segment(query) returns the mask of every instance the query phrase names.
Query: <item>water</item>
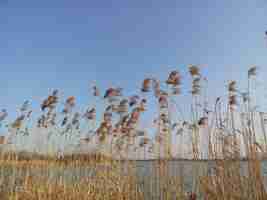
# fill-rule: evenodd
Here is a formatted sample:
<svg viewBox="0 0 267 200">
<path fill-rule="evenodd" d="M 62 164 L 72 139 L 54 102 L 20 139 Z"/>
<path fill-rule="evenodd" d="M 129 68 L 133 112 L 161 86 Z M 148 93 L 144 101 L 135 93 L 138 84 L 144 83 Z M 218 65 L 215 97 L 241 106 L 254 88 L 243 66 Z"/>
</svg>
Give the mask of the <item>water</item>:
<svg viewBox="0 0 267 200">
<path fill-rule="evenodd" d="M 188 161 L 174 160 L 172 161 L 168 161 L 167 165 L 168 171 L 167 176 L 173 177 L 177 177 L 182 178 L 184 188 L 184 192 L 191 192 L 193 191 L 198 193 L 199 192 L 197 184 L 198 184 L 198 178 L 202 176 L 213 175 L 213 168 L 216 162 L 212 161 Z M 160 198 L 157 190 L 155 189 L 151 191 L 151 182 L 155 177 L 155 168 L 157 168 L 157 161 L 137 161 L 136 165 L 139 179 L 138 179 L 143 185 L 144 190 L 146 195 L 146 199 L 163 199 Z M 267 188 L 267 160 L 261 162 L 261 170 L 266 190 Z M 246 176 L 248 173 L 248 161 L 241 161 L 241 170 L 240 168 L 241 175 Z M 151 197 L 151 194 L 157 194 L 156 197 L 154 196 Z M 158 184 L 156 181 L 152 184 Z M 154 189 L 158 187 L 153 187 Z"/>
<path fill-rule="evenodd" d="M 215 163 L 212 161 L 189 161 L 173 160 L 166 163 L 167 172 L 166 176 L 173 178 L 177 177 L 182 180 L 185 192 L 197 191 L 197 184 L 196 180 L 201 176 L 206 176 L 212 174 L 212 169 Z M 132 164 L 136 172 L 138 184 L 145 195 L 145 199 L 161 199 L 160 196 L 158 187 L 160 183 L 161 179 L 159 173 L 159 168 L 158 161 L 137 161 Z M 79 166 L 75 167 L 69 166 L 60 167 L 53 165 L 46 167 L 37 168 L 31 167 L 29 171 L 30 175 L 37 176 L 44 176 L 48 177 L 52 181 L 56 179 L 63 178 L 64 182 L 71 183 L 77 182 L 80 178 L 93 177 L 94 175 L 94 170 L 89 166 Z M 3 174 L 6 177 L 14 177 L 14 173 L 17 177 L 21 177 L 25 176 L 27 168 L 20 168 L 20 170 L 15 170 L 15 168 L 4 166 L 0 166 L 0 174 L 2 178 Z M 266 187 L 267 185 L 267 161 L 262 161 L 261 166 L 262 170 L 262 174 L 264 177 Z M 241 161 L 241 174 L 246 175 L 247 173 L 247 161 Z M 123 174 L 127 173 L 127 168 L 123 167 L 122 166 L 121 171 Z"/>
</svg>

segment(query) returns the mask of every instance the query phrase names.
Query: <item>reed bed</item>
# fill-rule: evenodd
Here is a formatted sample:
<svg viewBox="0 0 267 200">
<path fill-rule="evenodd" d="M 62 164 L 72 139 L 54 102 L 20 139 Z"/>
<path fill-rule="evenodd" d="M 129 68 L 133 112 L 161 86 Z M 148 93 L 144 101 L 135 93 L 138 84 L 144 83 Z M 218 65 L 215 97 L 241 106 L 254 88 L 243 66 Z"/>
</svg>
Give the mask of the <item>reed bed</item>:
<svg viewBox="0 0 267 200">
<path fill-rule="evenodd" d="M 180 177 L 175 177 L 168 175 L 167 165 L 161 161 L 155 165 L 158 165 L 153 172 L 154 177 L 147 177 L 148 179 L 153 178 L 157 181 L 153 183 L 148 181 L 145 183 L 140 179 L 135 165 L 135 161 L 128 161 L 114 160 L 98 155 L 85 160 L 81 159 L 55 160 L 51 159 L 47 160 L 44 159 L 40 160 L 2 160 L 0 164 L 0 180 L 2 185 L 0 194 L 2 199 L 78 199 L 157 199 L 184 199 L 186 195 L 182 193 L 182 185 Z"/>
<path fill-rule="evenodd" d="M 8 129 L 8 134 L 5 138 L 1 138 L 2 143 L 0 162 L 0 199 L 15 200 L 93 199 L 114 200 L 141 199 L 170 200 L 263 200 L 267 199 L 266 187 L 267 183 L 263 171 L 263 162 L 266 157 L 267 143 L 265 125 L 267 117 L 264 112 L 256 110 L 257 105 L 253 105 L 253 90 L 252 85 L 257 76 L 258 68 L 254 66 L 248 69 L 247 76 L 247 87 L 242 91 L 236 81 L 228 81 L 226 97 L 218 97 L 214 103 L 208 103 L 207 90 L 208 79 L 204 77 L 199 66 L 190 65 L 188 71 L 191 78 L 191 83 L 189 109 L 190 117 L 187 119 L 178 99 L 182 91 L 182 76 L 179 71 L 172 71 L 163 83 L 153 77 L 145 78 L 138 94 L 128 97 L 124 96 L 122 88 L 110 87 L 103 94 L 96 84 L 92 86 L 92 97 L 95 101 L 81 113 L 76 110 L 76 98 L 72 96 L 68 97 L 63 103 L 63 108 L 59 106 L 60 98 L 58 90 L 54 90 L 41 104 L 41 115 L 37 119 L 36 123 L 32 123 L 32 112 L 30 108 L 30 101 L 25 101 L 19 110 L 18 117 L 12 122 L 5 125 Z M 150 103 L 156 99 L 157 113 L 153 122 L 156 132 L 151 135 L 140 129 L 139 124 Z M 3 108 L 0 114 L 0 122 L 2 126 L 6 123 L 7 111 Z M 41 143 L 34 145 L 33 135 L 37 133 L 43 136 Z M 189 165 L 184 164 L 190 160 L 191 169 L 189 176 L 185 172 Z M 102 114 L 95 105 L 102 101 Z M 94 146 L 93 150 L 81 151 L 82 147 L 88 148 Z M 59 147 L 50 145 L 60 141 Z M 178 112 L 178 117 L 174 115 L 173 109 Z M 141 173 L 140 162 L 145 170 Z M 174 160 L 178 162 L 173 166 Z M 176 137 L 177 143 L 173 142 Z M 187 183 L 190 178 L 190 184 Z"/>
</svg>

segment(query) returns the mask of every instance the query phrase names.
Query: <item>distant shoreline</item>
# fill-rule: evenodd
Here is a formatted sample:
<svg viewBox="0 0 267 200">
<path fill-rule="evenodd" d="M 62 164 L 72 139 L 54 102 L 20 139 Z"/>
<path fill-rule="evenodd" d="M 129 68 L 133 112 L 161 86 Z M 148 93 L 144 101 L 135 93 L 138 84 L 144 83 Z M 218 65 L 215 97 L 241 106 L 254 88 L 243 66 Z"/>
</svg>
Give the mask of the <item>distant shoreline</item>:
<svg viewBox="0 0 267 200">
<path fill-rule="evenodd" d="M 193 159 L 171 158 L 163 158 L 157 159 L 159 158 L 151 159 L 128 159 L 122 158 L 120 159 L 105 155 L 101 154 L 83 154 L 79 153 L 75 154 L 69 154 L 59 157 L 55 155 L 47 155 L 35 153 L 25 152 L 0 152 L 0 161 L 12 160 L 21 161 L 58 161 L 56 162 L 65 161 L 86 161 L 103 159 L 107 160 L 111 160 L 121 162 L 150 162 L 167 161 L 188 162 L 207 162 L 228 161 L 238 161 L 245 162 L 251 160 L 255 160 L 255 159 L 242 158 L 238 159 Z M 267 160 L 267 158 L 258 158 L 257 160 L 263 161 Z"/>
</svg>

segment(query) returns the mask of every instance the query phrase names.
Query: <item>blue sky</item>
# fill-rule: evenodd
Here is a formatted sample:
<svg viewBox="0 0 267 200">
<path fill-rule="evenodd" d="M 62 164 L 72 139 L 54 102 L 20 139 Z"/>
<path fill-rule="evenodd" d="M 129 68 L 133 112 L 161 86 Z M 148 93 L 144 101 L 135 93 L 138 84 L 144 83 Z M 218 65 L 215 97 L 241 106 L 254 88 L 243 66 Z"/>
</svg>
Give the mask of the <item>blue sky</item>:
<svg viewBox="0 0 267 200">
<path fill-rule="evenodd" d="M 35 110 L 39 109 L 38 105 L 53 88 L 61 89 L 63 96 L 76 95 L 81 106 L 90 103 L 89 91 L 89 84 L 94 80 L 102 89 L 112 86 L 123 86 L 128 93 L 134 93 L 140 85 L 143 78 L 152 75 L 163 80 L 171 70 L 177 69 L 185 73 L 187 64 L 202 64 L 206 66 L 203 70 L 209 81 L 209 95 L 214 98 L 223 94 L 227 80 L 235 79 L 239 80 L 241 85 L 245 83 L 244 80 L 248 67 L 255 64 L 260 66 L 261 72 L 260 82 L 266 79 L 267 71 L 266 65 L 267 41 L 264 34 L 267 29 L 267 2 L 263 0 L 205 0 L 201 1 L 185 0 L 137 0 L 133 1 L 127 0 L 98 1 L 90 0 L 47 0 L 43 1 L 29 0 L 18 1 L 12 0 L 0 0 L 0 89 L 1 93 L 0 108 L 7 108 L 10 114 L 9 118 L 14 118 L 16 110 L 24 100 L 31 99 Z M 261 86 L 260 94 L 265 95 L 265 87 Z M 260 102 L 265 101 L 262 97 Z"/>
</svg>

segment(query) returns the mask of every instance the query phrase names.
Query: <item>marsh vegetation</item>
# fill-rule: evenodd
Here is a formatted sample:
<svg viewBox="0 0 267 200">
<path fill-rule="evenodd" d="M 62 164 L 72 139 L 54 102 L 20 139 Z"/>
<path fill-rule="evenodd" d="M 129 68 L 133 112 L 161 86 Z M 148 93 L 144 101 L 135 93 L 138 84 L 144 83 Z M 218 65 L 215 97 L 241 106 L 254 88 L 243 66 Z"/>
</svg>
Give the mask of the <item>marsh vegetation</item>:
<svg viewBox="0 0 267 200">
<path fill-rule="evenodd" d="M 190 94 L 190 102 L 182 104 L 178 99 L 184 89 L 180 71 L 172 71 L 162 83 L 153 77 L 145 78 L 137 93 L 130 96 L 124 96 L 122 88 L 110 87 L 103 94 L 96 85 L 91 86 L 93 102 L 81 112 L 77 108 L 76 98 L 72 95 L 60 103 L 60 91 L 54 90 L 41 104 L 41 114 L 35 121 L 30 108 L 30 100 L 25 101 L 19 110 L 17 118 L 11 123 L 6 122 L 7 112 L 4 108 L 0 114 L 0 120 L 3 127 L 7 127 L 7 136 L 2 139 L 0 169 L 1 199 L 21 199 L 25 200 L 38 199 L 42 200 L 65 199 L 105 199 L 112 200 L 139 199 L 178 199 L 245 200 L 262 200 L 267 199 L 265 173 L 263 164 L 267 149 L 267 139 L 265 125 L 267 118 L 265 113 L 257 110 L 253 100 L 253 90 L 252 85 L 257 75 L 257 67 L 251 67 L 247 73 L 247 88 L 240 90 L 236 81 L 230 81 L 227 85 L 227 96 L 218 97 L 214 102 L 208 102 L 208 79 L 201 74 L 200 66 L 190 65 L 188 69 L 191 83 Z M 143 116 L 152 104 L 156 105 L 151 127 L 153 133 L 143 130 L 139 125 Z M 189 118 L 184 114 L 184 107 L 188 107 Z"/>
</svg>

